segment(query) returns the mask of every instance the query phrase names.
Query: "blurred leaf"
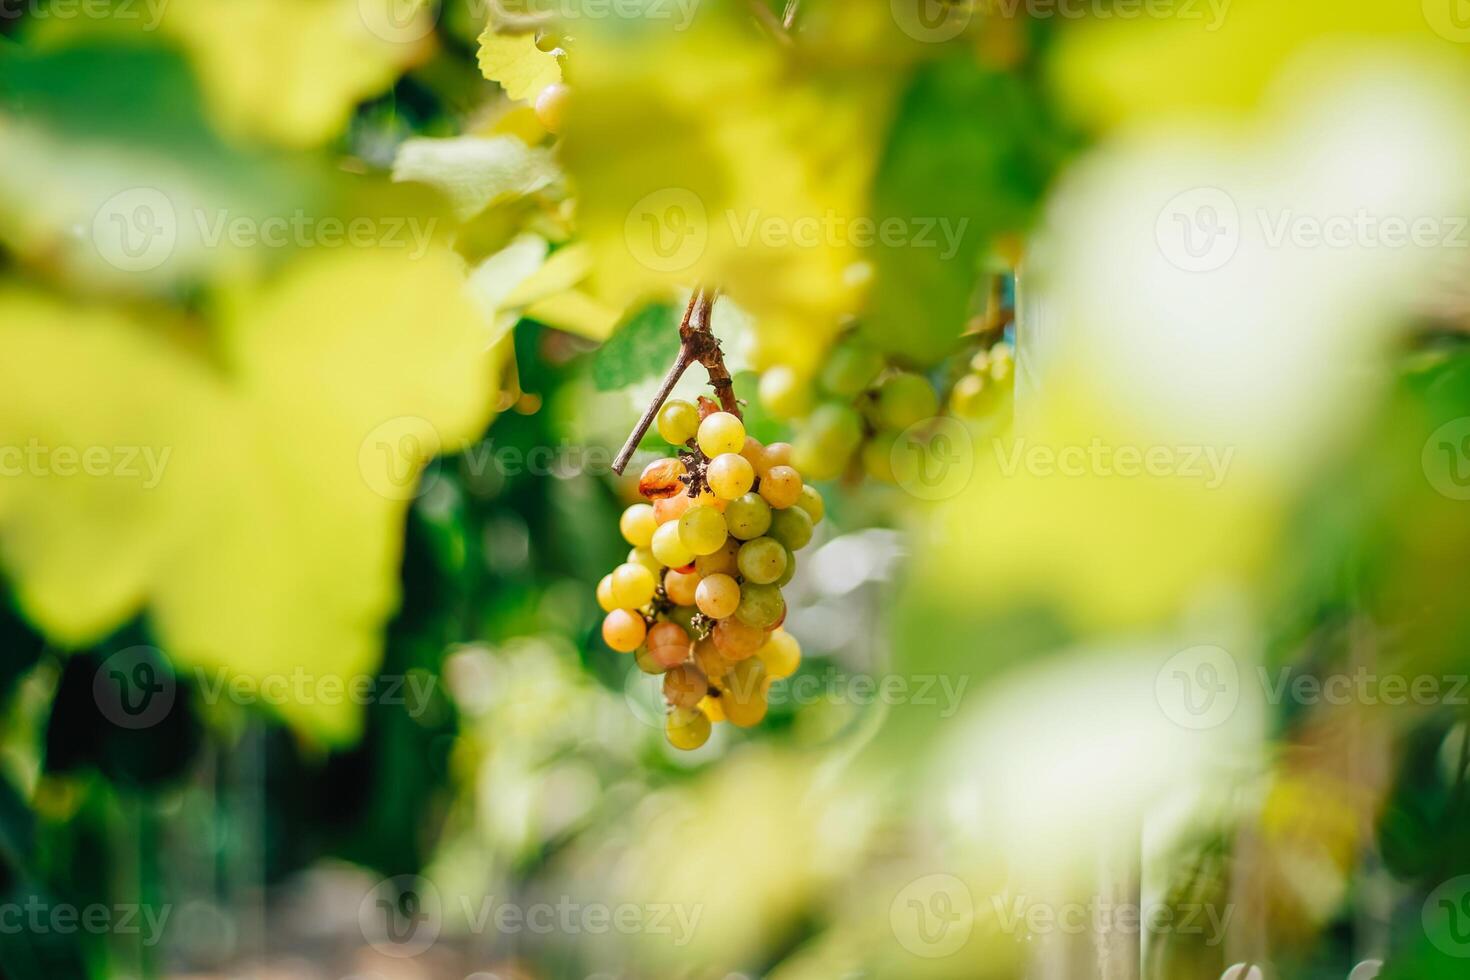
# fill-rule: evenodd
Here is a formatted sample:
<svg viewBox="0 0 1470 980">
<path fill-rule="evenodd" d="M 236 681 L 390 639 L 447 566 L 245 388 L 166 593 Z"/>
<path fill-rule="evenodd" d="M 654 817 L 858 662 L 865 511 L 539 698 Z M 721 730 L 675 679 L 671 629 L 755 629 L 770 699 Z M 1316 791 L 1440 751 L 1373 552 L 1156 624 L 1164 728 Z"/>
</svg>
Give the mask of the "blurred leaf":
<svg viewBox="0 0 1470 980">
<path fill-rule="evenodd" d="M 393 180 L 398 181 L 416 181 L 430 184 L 444 191 L 452 202 L 457 218 L 467 221 L 492 204 L 508 198 L 533 194 L 558 178 L 557 166 L 547 150 L 528 146 L 518 138 L 508 136 L 489 138 L 464 136 L 448 139 L 410 139 L 401 145 L 393 165 Z"/>
<path fill-rule="evenodd" d="M 664 304 L 651 304 L 637 312 L 609 338 L 596 354 L 592 373 L 595 386 L 602 391 L 616 390 L 666 371 L 676 358 L 680 344 L 678 327 L 682 313 L 674 307 Z"/>
<path fill-rule="evenodd" d="M 487 79 L 499 83 L 510 98 L 523 101 L 533 99 L 547 86 L 562 81 L 562 72 L 558 59 L 551 53 L 542 51 L 536 47 L 534 34 L 529 32 L 500 34 L 489 26 L 479 37 L 478 61 L 482 72 Z"/>
</svg>

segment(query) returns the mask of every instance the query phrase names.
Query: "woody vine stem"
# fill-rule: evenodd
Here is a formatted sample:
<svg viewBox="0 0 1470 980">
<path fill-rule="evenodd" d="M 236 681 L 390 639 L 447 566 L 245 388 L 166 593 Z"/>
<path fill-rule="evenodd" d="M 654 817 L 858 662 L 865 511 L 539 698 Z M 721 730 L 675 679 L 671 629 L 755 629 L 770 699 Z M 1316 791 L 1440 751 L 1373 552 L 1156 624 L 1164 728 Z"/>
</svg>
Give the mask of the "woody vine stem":
<svg viewBox="0 0 1470 980">
<path fill-rule="evenodd" d="M 654 397 L 613 462 L 613 471 L 621 476 L 633 454 L 675 386 L 688 368 L 697 361 L 704 367 L 719 399 L 722 410 L 740 417 L 742 413 L 734 394 L 732 377 L 725 365 L 720 343 L 710 327 L 711 315 L 718 291 L 710 287 L 697 287 L 679 325 L 680 347 L 675 360 L 663 379 Z"/>
</svg>

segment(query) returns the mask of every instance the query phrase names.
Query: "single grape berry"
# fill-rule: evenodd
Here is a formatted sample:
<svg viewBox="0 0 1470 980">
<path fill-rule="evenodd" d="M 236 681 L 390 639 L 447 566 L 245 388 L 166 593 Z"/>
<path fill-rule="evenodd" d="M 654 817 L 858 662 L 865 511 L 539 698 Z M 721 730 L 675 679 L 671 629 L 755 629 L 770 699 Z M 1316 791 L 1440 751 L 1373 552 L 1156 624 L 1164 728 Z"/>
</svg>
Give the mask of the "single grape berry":
<svg viewBox="0 0 1470 980">
<path fill-rule="evenodd" d="M 757 652 L 757 657 L 765 664 L 767 676 L 773 679 L 781 679 L 791 676 L 798 669 L 801 659 L 800 645 L 794 636 L 781 629 L 777 629 L 769 633 L 765 643 Z"/>
<path fill-rule="evenodd" d="M 647 499 L 656 500 L 685 494 L 686 488 L 684 481 L 687 476 L 687 467 L 679 458 L 664 458 L 655 460 L 647 465 L 640 476 L 639 483 L 639 493 Z"/>
<path fill-rule="evenodd" d="M 635 547 L 630 550 L 626 559 L 627 563 L 640 565 L 646 568 L 656 576 L 662 571 L 663 566 L 652 553 L 651 547 Z"/>
<path fill-rule="evenodd" d="M 740 602 L 740 587 L 733 577 L 727 574 L 717 573 L 705 577 L 699 583 L 696 590 L 696 604 L 701 612 L 712 619 L 721 620 L 734 614 Z"/>
<path fill-rule="evenodd" d="M 811 518 L 800 508 L 793 507 L 785 510 L 776 511 L 773 515 L 771 528 L 769 534 L 793 551 L 799 551 L 809 543 L 813 535 L 813 526 Z"/>
<path fill-rule="evenodd" d="M 671 668 L 664 676 L 663 693 L 667 702 L 675 707 L 694 708 L 707 693 L 709 688 L 708 680 L 700 669 L 688 662 Z"/>
<path fill-rule="evenodd" d="M 680 523 L 670 522 L 659 526 L 653 538 L 652 547 L 653 556 L 662 564 L 672 568 L 681 568 L 694 560 L 695 556 L 683 542 L 680 531 Z"/>
<path fill-rule="evenodd" d="M 787 563 L 785 546 L 770 537 L 760 537 L 745 543 L 741 548 L 737 558 L 738 567 L 742 575 L 748 583 L 767 584 L 776 582 L 785 572 Z"/>
<path fill-rule="evenodd" d="M 705 744 L 711 733 L 711 720 L 696 706 L 688 708 L 676 708 L 667 716 L 665 730 L 667 739 L 674 748 L 684 751 L 691 751 Z"/>
<path fill-rule="evenodd" d="M 662 406 L 657 417 L 657 427 L 661 438 L 672 444 L 682 446 L 695 436 L 699 428 L 700 422 L 698 410 L 694 404 L 680 399 L 671 399 Z"/>
<path fill-rule="evenodd" d="M 691 606 L 695 605 L 696 590 L 700 580 L 699 574 L 682 572 L 675 569 L 670 569 L 665 573 L 663 581 L 665 592 L 670 601 L 679 606 Z"/>
<path fill-rule="evenodd" d="M 728 721 L 738 727 L 749 728 L 759 723 L 765 716 L 768 706 L 768 682 L 764 663 L 756 658 L 751 658 L 736 665 L 726 679 L 726 684 L 720 693 L 721 708 Z"/>
<path fill-rule="evenodd" d="M 535 102 L 535 114 L 542 127 L 552 134 L 559 133 L 562 127 L 570 90 L 565 84 L 553 83 L 542 90 Z"/>
<path fill-rule="evenodd" d="M 788 548 L 783 545 L 787 561 L 785 570 L 782 575 L 778 578 L 774 584 L 783 589 L 794 577 L 797 566 L 797 561 L 793 552 Z"/>
<path fill-rule="evenodd" d="M 679 534 L 681 542 L 695 557 L 712 554 L 720 549 L 724 544 L 728 535 L 726 519 L 720 512 L 711 507 L 695 506 L 686 511 L 679 523 Z"/>
<path fill-rule="evenodd" d="M 683 628 L 675 623 L 665 622 L 656 625 L 647 632 L 646 646 L 653 659 L 666 668 L 672 668 L 688 659 L 691 652 L 691 639 Z"/>
<path fill-rule="evenodd" d="M 938 411 L 937 395 L 927 379 L 919 375 L 907 372 L 897 372 L 886 377 L 877 388 L 876 412 L 883 427 L 898 432 L 925 419 L 933 417 Z"/>
<path fill-rule="evenodd" d="M 793 448 L 792 463 L 802 473 L 814 480 L 832 479 L 842 474 L 850 458 L 863 439 L 863 424 L 858 412 L 849 404 L 827 402 L 817 407 L 802 426 Z"/>
<path fill-rule="evenodd" d="M 596 590 L 597 600 L 601 609 L 606 613 L 618 608 L 613 592 L 612 586 L 613 578 L 612 574 L 607 574 L 600 580 Z"/>
<path fill-rule="evenodd" d="M 778 624 L 783 620 L 785 612 L 785 603 L 779 588 L 772 584 L 761 584 L 747 581 L 741 588 L 741 598 L 735 614 L 735 619 L 762 631 Z"/>
<path fill-rule="evenodd" d="M 709 463 L 706 475 L 707 483 L 716 496 L 727 501 L 735 499 L 750 491 L 754 483 L 755 473 L 753 466 L 746 458 L 735 453 L 724 453 L 713 458 Z"/>
<path fill-rule="evenodd" d="M 657 525 L 654 509 L 650 504 L 633 504 L 625 510 L 619 519 L 620 533 L 628 543 L 636 547 L 645 547 L 649 545 Z"/>
<path fill-rule="evenodd" d="M 833 350 L 823 368 L 820 379 L 822 387 L 829 393 L 840 398 L 853 398 L 865 389 L 884 367 L 883 356 L 866 345 L 859 342 L 847 342 Z"/>
<path fill-rule="evenodd" d="M 762 496 L 754 493 L 746 493 L 728 504 L 725 514 L 725 518 L 730 534 L 743 541 L 759 537 L 769 529 L 772 517 L 771 507 Z"/>
<path fill-rule="evenodd" d="M 764 630 L 749 625 L 732 616 L 721 620 L 717 623 L 712 633 L 715 644 L 720 653 L 729 660 L 737 662 L 742 661 L 752 656 L 765 640 Z"/>
<path fill-rule="evenodd" d="M 696 568 L 699 575 L 706 577 L 716 574 L 723 574 L 731 576 L 738 574 L 737 558 L 740 541 L 730 537 L 719 550 L 709 555 L 696 557 Z"/>
<path fill-rule="evenodd" d="M 648 604 L 653 599 L 657 584 L 655 576 L 649 569 L 640 564 L 625 563 L 612 572 L 612 585 L 613 597 L 619 609 L 638 609 Z"/>
<path fill-rule="evenodd" d="M 780 466 L 791 466 L 793 448 L 791 444 L 783 442 L 776 442 L 768 445 L 765 450 L 765 469 L 768 470 L 773 467 Z"/>
<path fill-rule="evenodd" d="M 779 510 L 793 506 L 799 498 L 803 483 L 800 475 L 795 468 L 785 465 L 772 466 L 763 477 L 761 482 L 760 495 L 774 508 Z"/>
<path fill-rule="evenodd" d="M 646 623 L 639 614 L 623 609 L 617 609 L 607 614 L 604 620 L 602 630 L 603 639 L 610 648 L 620 653 L 630 653 L 636 650 L 643 642 L 646 636 Z"/>
<path fill-rule="evenodd" d="M 725 453 L 738 454 L 744 445 L 746 436 L 744 425 L 739 418 L 729 412 L 717 412 L 710 415 L 701 422 L 697 434 L 697 444 L 701 451 L 711 460 Z"/>
<path fill-rule="evenodd" d="M 813 524 L 819 524 L 825 516 L 825 502 L 819 490 L 809 484 L 804 484 L 795 505 L 807 513 Z"/>
</svg>

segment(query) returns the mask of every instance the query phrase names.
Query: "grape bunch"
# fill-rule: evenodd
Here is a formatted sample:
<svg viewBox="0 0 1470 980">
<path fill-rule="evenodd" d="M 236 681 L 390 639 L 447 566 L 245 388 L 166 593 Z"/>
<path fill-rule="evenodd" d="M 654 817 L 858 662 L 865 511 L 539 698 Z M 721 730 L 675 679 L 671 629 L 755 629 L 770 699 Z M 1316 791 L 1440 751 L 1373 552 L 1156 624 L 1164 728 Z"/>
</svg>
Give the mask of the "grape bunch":
<svg viewBox="0 0 1470 980">
<path fill-rule="evenodd" d="M 600 581 L 596 595 L 604 613 L 602 639 L 615 651 L 632 654 L 642 672 L 663 677 L 663 695 L 670 708 L 665 728 L 669 742 L 678 749 L 695 750 L 709 738 L 713 722 L 727 721 L 739 727 L 753 727 L 766 716 L 769 682 L 792 675 L 801 661 L 799 642 L 782 628 L 788 610 L 781 590 L 796 572 L 795 553 L 807 545 L 824 514 L 824 500 L 791 463 L 792 446 L 781 443 L 763 444 L 747 435 L 741 418 L 702 398 L 700 405 L 672 399 L 657 414 L 659 436 L 683 451 L 650 463 L 640 475 L 639 492 L 651 502 L 632 504 L 620 517 L 620 531 L 631 547 L 627 560 Z"/>
</svg>

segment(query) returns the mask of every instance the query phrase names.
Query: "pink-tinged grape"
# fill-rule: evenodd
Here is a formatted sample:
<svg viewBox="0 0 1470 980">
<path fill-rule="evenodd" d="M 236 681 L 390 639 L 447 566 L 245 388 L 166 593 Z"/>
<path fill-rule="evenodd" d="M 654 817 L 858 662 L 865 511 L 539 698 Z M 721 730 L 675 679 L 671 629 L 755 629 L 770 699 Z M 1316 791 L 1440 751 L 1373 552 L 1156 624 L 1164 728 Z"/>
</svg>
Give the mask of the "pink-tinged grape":
<svg viewBox="0 0 1470 980">
<path fill-rule="evenodd" d="M 653 554 L 663 565 L 673 568 L 681 568 L 694 560 L 694 555 L 683 542 L 680 532 L 680 523 L 670 522 L 659 526 L 653 538 L 652 547 Z"/>
<path fill-rule="evenodd" d="M 623 512 L 619 522 L 620 530 L 626 542 L 636 547 L 645 547 L 649 545 L 657 525 L 653 506 L 641 503 L 632 505 Z"/>
<path fill-rule="evenodd" d="M 653 656 L 647 646 L 641 646 L 634 652 L 635 662 L 641 672 L 650 675 L 662 675 L 668 668 L 664 665 L 659 663 Z"/>
<path fill-rule="evenodd" d="M 838 346 L 830 354 L 821 372 L 820 383 L 827 392 L 841 398 L 853 398 L 865 389 L 884 367 L 884 357 L 875 350 L 859 342 L 849 342 Z"/>
<path fill-rule="evenodd" d="M 626 563 L 617 567 L 612 574 L 612 587 L 613 597 L 619 609 L 638 609 L 648 604 L 653 599 L 657 584 L 654 574 L 641 564 Z"/>
<path fill-rule="evenodd" d="M 750 491 L 756 478 L 754 469 L 748 460 L 742 456 L 734 453 L 726 453 L 713 458 L 708 465 L 706 476 L 707 483 L 715 495 L 727 501 L 735 499 Z"/>
<path fill-rule="evenodd" d="M 725 543 L 721 549 L 709 555 L 696 557 L 696 567 L 699 575 L 706 577 L 716 574 L 722 574 L 733 576 L 738 573 L 737 557 L 740 541 L 730 537 Z"/>
<path fill-rule="evenodd" d="M 774 584 L 783 589 L 794 577 L 796 571 L 797 563 L 794 553 L 790 549 L 783 546 L 787 561 L 784 571 Z"/>
<path fill-rule="evenodd" d="M 758 396 L 761 403 L 772 416 L 781 420 L 789 420 L 801 417 L 811 409 L 811 387 L 794 369 L 781 364 L 763 373 L 758 384 Z"/>
<path fill-rule="evenodd" d="M 666 719 L 666 737 L 673 747 L 682 751 L 691 751 L 699 748 L 707 742 L 711 733 L 711 720 L 696 706 L 688 708 L 675 708 Z"/>
<path fill-rule="evenodd" d="M 693 660 L 711 683 L 717 683 L 733 668 L 734 663 L 721 653 L 711 637 L 697 642 L 694 647 Z"/>
<path fill-rule="evenodd" d="M 662 571 L 663 566 L 653 554 L 650 547 L 635 547 L 629 551 L 626 561 L 629 563 L 639 565 L 647 569 L 656 576 Z"/>
<path fill-rule="evenodd" d="M 607 574 L 599 582 L 596 592 L 597 600 L 601 609 L 606 613 L 618 608 L 616 601 L 613 594 L 612 585 L 613 575 Z"/>
<path fill-rule="evenodd" d="M 739 454 L 749 462 L 757 476 L 762 475 L 767 465 L 765 461 L 765 446 L 753 437 L 747 436 L 745 443 Z"/>
<path fill-rule="evenodd" d="M 691 652 L 691 641 L 688 634 L 680 625 L 670 622 L 656 624 L 647 634 L 646 646 L 655 661 L 667 668 L 671 668 L 687 660 Z"/>
<path fill-rule="evenodd" d="M 712 723 L 724 722 L 725 718 L 718 696 L 711 696 L 707 694 L 698 706 L 698 710 L 704 714 Z"/>
<path fill-rule="evenodd" d="M 774 680 L 788 677 L 795 673 L 801 663 L 801 647 L 795 637 L 781 629 L 777 629 L 768 634 L 765 644 L 757 652 L 757 657 L 765 664 L 767 676 Z"/>
<path fill-rule="evenodd" d="M 741 598 L 735 614 L 735 619 L 757 629 L 764 630 L 781 622 L 785 612 L 785 602 L 778 587 L 774 585 L 746 582 L 741 588 Z"/>
<path fill-rule="evenodd" d="M 671 569 L 665 573 L 663 581 L 665 592 L 671 602 L 679 606 L 693 606 L 695 602 L 695 595 L 701 577 L 696 573 L 687 573 Z"/>
<path fill-rule="evenodd" d="M 764 663 L 757 658 L 752 657 L 736 665 L 725 679 L 725 684 L 720 693 L 721 708 L 727 720 L 738 727 L 749 728 L 759 723 L 765 716 L 768 705 L 768 680 Z"/>
<path fill-rule="evenodd" d="M 765 450 L 765 470 L 777 466 L 791 466 L 793 448 L 791 444 L 783 442 L 776 442 L 768 445 Z"/>
<path fill-rule="evenodd" d="M 667 702 L 675 707 L 694 708 L 709 691 L 709 683 L 702 671 L 692 664 L 684 663 L 671 668 L 664 676 L 663 693 Z"/>
<path fill-rule="evenodd" d="M 772 507 L 779 510 L 793 506 L 799 498 L 803 482 L 797 470 L 789 466 L 782 465 L 771 467 L 761 480 L 760 495 Z"/>
<path fill-rule="evenodd" d="M 687 488 L 684 480 L 687 475 L 687 468 L 680 458 L 671 457 L 655 460 L 647 465 L 640 476 L 639 483 L 639 493 L 646 498 L 655 500 L 673 497 L 686 492 Z"/>
<path fill-rule="evenodd" d="M 865 473 L 875 480 L 891 483 L 896 481 L 892 460 L 893 449 L 897 436 L 894 432 L 881 431 L 874 434 L 862 447 L 862 460 Z"/>
<path fill-rule="evenodd" d="M 907 372 L 899 372 L 890 375 L 881 382 L 877 389 L 876 413 L 883 427 L 899 432 L 918 422 L 934 416 L 938 410 L 937 395 L 928 380 L 920 375 Z"/>
<path fill-rule="evenodd" d="M 646 636 L 646 624 L 641 615 L 624 609 L 617 609 L 607 614 L 602 627 L 603 639 L 610 648 L 620 653 L 630 653 L 636 650 L 643 642 Z"/>
<path fill-rule="evenodd" d="M 685 547 L 696 557 L 715 553 L 723 546 L 728 536 L 725 516 L 712 507 L 696 506 L 689 509 L 681 518 L 678 526 L 680 539 Z"/>
<path fill-rule="evenodd" d="M 569 87 L 558 82 L 545 87 L 537 97 L 535 104 L 535 114 L 542 127 L 552 134 L 561 132 L 570 92 Z"/>
<path fill-rule="evenodd" d="M 696 590 L 696 603 L 701 612 L 713 619 L 722 620 L 732 615 L 738 607 L 740 600 L 740 587 L 730 575 L 719 573 L 704 577 L 699 583 Z"/>
<path fill-rule="evenodd" d="M 798 551 L 809 543 L 813 535 L 813 525 L 811 519 L 803 509 L 794 507 L 774 512 L 769 535 L 793 551 Z"/>
<path fill-rule="evenodd" d="M 744 446 L 746 433 L 743 423 L 734 414 L 722 411 L 711 414 L 700 423 L 697 435 L 697 444 L 706 457 L 713 459 L 723 454 L 738 454 Z"/>
<path fill-rule="evenodd" d="M 741 574 L 748 583 L 767 584 L 777 581 L 785 571 L 787 562 L 785 546 L 770 537 L 761 537 L 744 543 L 736 559 Z"/>
<path fill-rule="evenodd" d="M 743 541 L 759 537 L 769 529 L 772 517 L 770 505 L 759 494 L 748 493 L 728 503 L 725 513 L 725 520 L 730 534 Z"/>
<path fill-rule="evenodd" d="M 796 506 L 806 512 L 814 525 L 820 523 L 825 515 L 825 502 L 819 490 L 809 484 L 804 484 L 797 501 Z"/>
<path fill-rule="evenodd" d="M 712 636 L 717 649 L 727 659 L 733 662 L 739 662 L 751 657 L 764 642 L 765 634 L 762 629 L 747 624 L 734 617 L 719 620 L 712 632 Z"/>
<path fill-rule="evenodd" d="M 700 424 L 699 412 L 696 406 L 690 402 L 680 399 L 671 399 L 664 404 L 657 415 L 657 427 L 660 437 L 673 445 L 682 446 L 695 436 Z"/>
</svg>

